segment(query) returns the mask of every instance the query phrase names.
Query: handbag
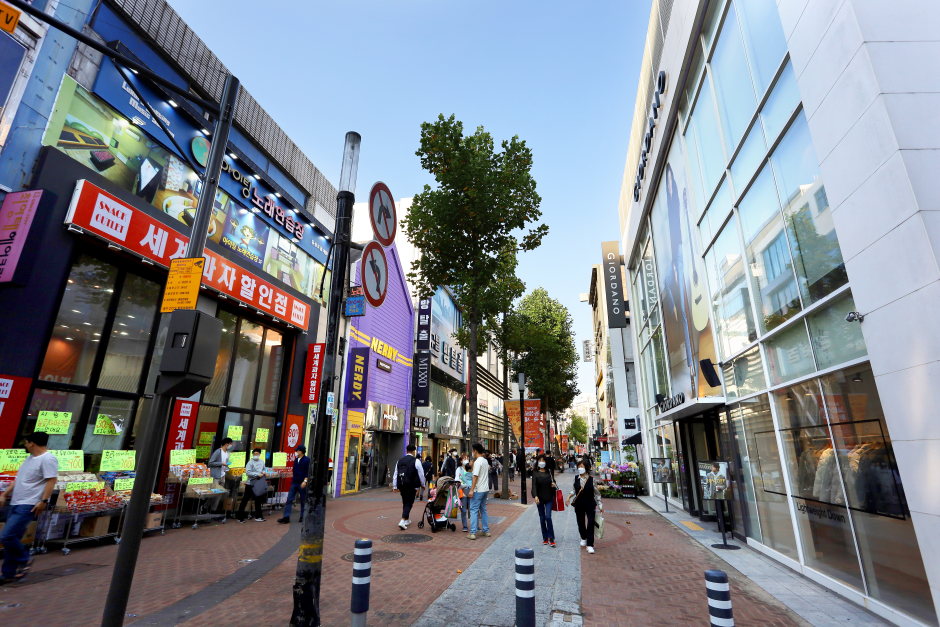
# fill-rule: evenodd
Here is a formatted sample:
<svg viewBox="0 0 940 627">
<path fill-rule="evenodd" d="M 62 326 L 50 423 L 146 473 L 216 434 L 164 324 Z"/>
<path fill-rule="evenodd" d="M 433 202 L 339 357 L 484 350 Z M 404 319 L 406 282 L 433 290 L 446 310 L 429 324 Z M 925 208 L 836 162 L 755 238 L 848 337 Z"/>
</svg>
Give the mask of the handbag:
<svg viewBox="0 0 940 627">
<path fill-rule="evenodd" d="M 259 477 L 251 481 L 250 486 L 255 497 L 259 497 L 265 495 L 268 487 L 266 479 Z"/>
<path fill-rule="evenodd" d="M 555 488 L 553 510 L 557 512 L 561 512 L 565 510 L 564 498 L 560 489 Z M 554 479 L 554 476 L 552 476 L 553 482 L 557 484 Z"/>
<path fill-rule="evenodd" d="M 595 518 L 595 523 L 594 534 L 597 539 L 603 539 L 604 533 L 604 520 L 603 516 L 599 515 Z"/>
</svg>

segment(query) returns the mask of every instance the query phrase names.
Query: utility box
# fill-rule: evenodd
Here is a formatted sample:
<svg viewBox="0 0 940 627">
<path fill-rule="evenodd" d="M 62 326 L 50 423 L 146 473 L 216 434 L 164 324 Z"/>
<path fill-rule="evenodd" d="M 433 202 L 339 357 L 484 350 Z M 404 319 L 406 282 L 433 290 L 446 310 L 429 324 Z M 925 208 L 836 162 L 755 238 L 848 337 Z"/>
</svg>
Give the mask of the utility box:
<svg viewBox="0 0 940 627">
<path fill-rule="evenodd" d="M 160 366 L 160 381 L 157 389 L 158 393 L 179 397 L 187 397 L 205 388 L 211 381 L 214 374 L 217 357 L 220 349 L 222 332 L 222 322 L 217 318 L 196 310 L 177 310 L 172 312 Z"/>
</svg>

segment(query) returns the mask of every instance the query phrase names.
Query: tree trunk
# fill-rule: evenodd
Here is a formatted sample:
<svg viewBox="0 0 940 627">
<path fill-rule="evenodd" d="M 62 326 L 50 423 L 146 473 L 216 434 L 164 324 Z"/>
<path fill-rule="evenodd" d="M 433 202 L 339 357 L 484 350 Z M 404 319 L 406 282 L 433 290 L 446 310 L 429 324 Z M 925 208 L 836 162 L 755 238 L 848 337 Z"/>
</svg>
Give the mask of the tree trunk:
<svg viewBox="0 0 940 627">
<path fill-rule="evenodd" d="M 477 402 L 477 357 L 478 349 L 477 342 L 478 318 L 478 307 L 474 305 L 470 318 L 469 328 L 470 330 L 470 344 L 468 352 L 467 374 L 468 378 L 469 430 L 469 437 L 471 446 L 475 443 L 479 441 L 479 436 Z"/>
<path fill-rule="evenodd" d="M 508 387 L 508 366 L 507 359 L 508 355 L 504 350 L 503 357 L 503 372 L 504 424 L 503 447 L 503 457 L 504 461 L 503 465 L 502 486 L 501 494 L 503 499 L 509 499 L 509 475 L 510 453 L 510 425 L 508 417 L 508 410 L 506 405 L 509 396 Z M 503 329 L 500 330 L 505 334 L 505 315 L 503 318 Z M 501 344 L 505 347 L 505 339 Z"/>
</svg>

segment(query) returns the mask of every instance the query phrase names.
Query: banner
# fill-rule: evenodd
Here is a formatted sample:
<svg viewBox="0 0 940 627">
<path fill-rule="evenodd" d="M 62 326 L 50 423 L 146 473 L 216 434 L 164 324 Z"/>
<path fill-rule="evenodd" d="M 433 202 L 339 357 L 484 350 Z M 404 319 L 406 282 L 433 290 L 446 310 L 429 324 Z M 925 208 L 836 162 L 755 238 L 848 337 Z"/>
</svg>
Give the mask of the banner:
<svg viewBox="0 0 940 627">
<path fill-rule="evenodd" d="M 545 448 L 543 433 L 544 421 L 542 417 L 539 399 L 530 399 L 524 401 L 525 429 L 525 441 L 522 445 L 530 452 L 534 452 L 536 448 Z M 511 428 L 517 440 L 522 442 L 521 419 L 519 409 L 519 401 L 507 401 L 505 404 Z"/>
<path fill-rule="evenodd" d="M 179 494 L 181 483 L 168 484 L 165 482 L 169 471 L 171 451 L 190 449 L 194 434 L 198 415 L 199 403 L 180 399 L 176 399 L 174 405 L 161 473 L 158 478 L 158 483 L 162 488 L 156 491 L 165 495 L 165 504 L 157 507 L 165 509 L 175 504 Z"/>
<path fill-rule="evenodd" d="M 31 378 L 0 374 L 0 449 L 13 448 L 17 429 L 23 414 L 29 394 L 32 382 Z"/>
<path fill-rule="evenodd" d="M 417 330 L 416 341 L 416 351 L 429 351 L 431 348 L 431 328 L 432 302 L 432 298 L 421 298 L 419 300 Z"/>
<path fill-rule="evenodd" d="M 305 370 L 305 382 L 303 390 L 303 402 L 310 404 L 318 404 L 323 355 L 325 351 L 325 343 L 318 343 L 309 345 L 307 354 Z"/>
<path fill-rule="evenodd" d="M 414 359 L 414 374 L 413 391 L 415 402 L 417 407 L 428 407 L 430 403 L 431 367 L 431 353 L 426 351 L 424 352 L 416 352 Z"/>
<path fill-rule="evenodd" d="M 369 361 L 371 347 L 349 348 L 346 384 L 346 407 L 353 409 L 367 409 L 368 403 Z"/>
<path fill-rule="evenodd" d="M 567 452 L 569 449 L 569 438 L 568 434 L 560 434 L 561 445 L 561 449 L 563 453 Z"/>
</svg>

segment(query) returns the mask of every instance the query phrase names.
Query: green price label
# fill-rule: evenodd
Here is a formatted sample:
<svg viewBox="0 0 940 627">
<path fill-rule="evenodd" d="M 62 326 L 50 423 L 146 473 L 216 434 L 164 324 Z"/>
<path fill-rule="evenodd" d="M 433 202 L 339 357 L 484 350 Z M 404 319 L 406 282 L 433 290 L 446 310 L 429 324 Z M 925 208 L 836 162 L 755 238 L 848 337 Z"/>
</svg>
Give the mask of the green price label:
<svg viewBox="0 0 940 627">
<path fill-rule="evenodd" d="M 94 432 L 95 435 L 117 435 L 118 432 L 112 419 L 108 415 L 100 414 L 97 417 Z"/>
<path fill-rule="evenodd" d="M 49 450 L 58 460 L 58 472 L 84 472 L 84 452 L 81 450 Z"/>
<path fill-rule="evenodd" d="M 40 411 L 38 417 L 34 430 L 38 432 L 41 431 L 51 435 L 57 435 L 68 434 L 71 422 L 72 412 Z"/>
<path fill-rule="evenodd" d="M 212 483 L 214 480 L 210 477 L 195 478 L 195 477 L 188 480 L 189 485 L 207 485 Z"/>
<path fill-rule="evenodd" d="M 232 440 L 237 441 L 241 439 L 243 431 L 243 426 L 237 425 L 229 425 L 227 433 L 227 437 L 231 438 Z"/>
<path fill-rule="evenodd" d="M 256 428 L 256 434 L 255 439 L 256 443 L 268 443 L 269 429 L 261 428 Z"/>
<path fill-rule="evenodd" d="M 135 469 L 136 451 L 110 450 L 103 450 L 100 467 L 100 471 L 129 471 Z"/>
<path fill-rule="evenodd" d="M 0 471 L 16 471 L 29 455 L 24 449 L 0 449 Z"/>
<path fill-rule="evenodd" d="M 81 490 L 104 490 L 105 482 L 89 482 L 66 482 L 66 492 L 71 492 Z"/>
<path fill-rule="evenodd" d="M 287 466 L 287 453 L 281 452 L 273 452 L 273 457 L 272 468 L 282 468 Z"/>
<path fill-rule="evenodd" d="M 134 478 L 119 478 L 115 479 L 114 486 L 114 491 L 121 491 L 132 490 L 135 480 Z"/>
<path fill-rule="evenodd" d="M 231 468 L 244 468 L 246 465 L 246 452 L 234 452 L 229 454 L 228 466 Z"/>
<path fill-rule="evenodd" d="M 206 445 L 207 446 L 198 445 L 195 450 L 196 450 L 196 455 L 197 459 L 202 459 L 207 458 L 211 455 L 210 446 Z"/>
<path fill-rule="evenodd" d="M 215 434 L 209 431 L 204 431 L 199 434 L 198 444 L 211 445 Z"/>
<path fill-rule="evenodd" d="M 195 449 L 187 449 L 185 450 L 170 450 L 170 464 L 173 465 L 195 464 L 196 454 Z"/>
</svg>

